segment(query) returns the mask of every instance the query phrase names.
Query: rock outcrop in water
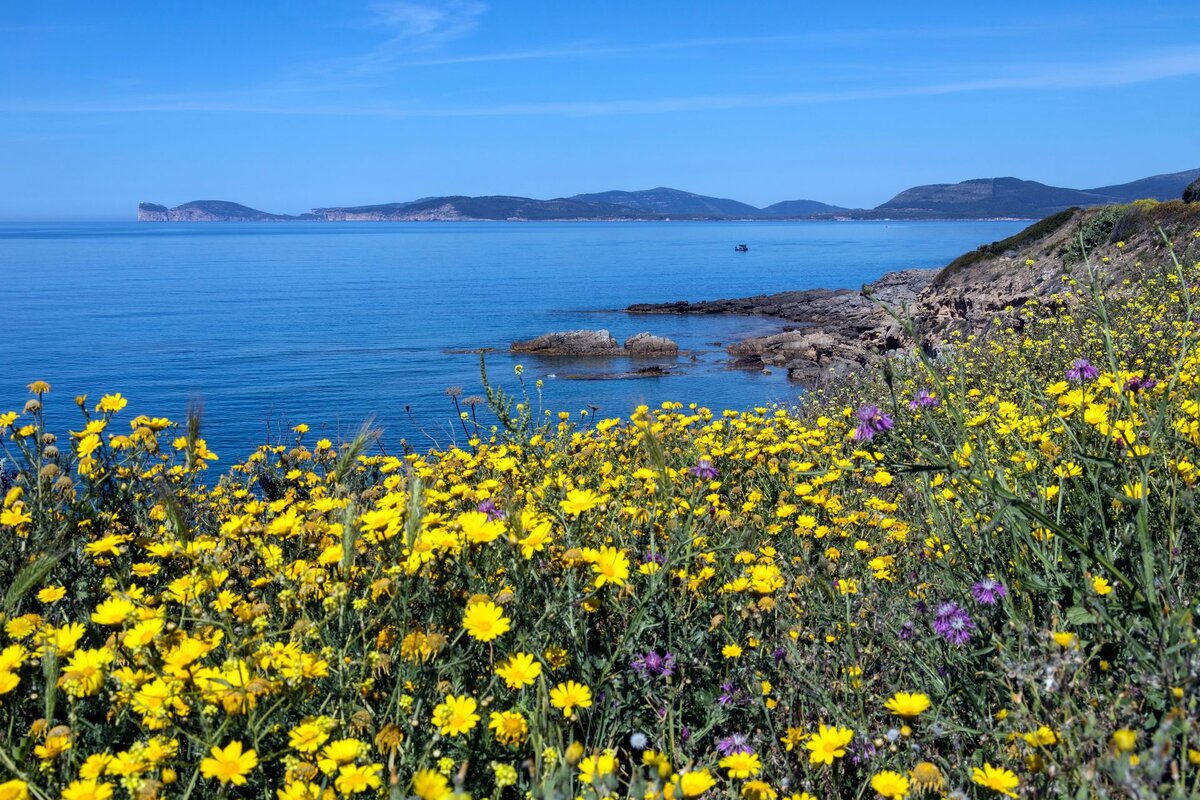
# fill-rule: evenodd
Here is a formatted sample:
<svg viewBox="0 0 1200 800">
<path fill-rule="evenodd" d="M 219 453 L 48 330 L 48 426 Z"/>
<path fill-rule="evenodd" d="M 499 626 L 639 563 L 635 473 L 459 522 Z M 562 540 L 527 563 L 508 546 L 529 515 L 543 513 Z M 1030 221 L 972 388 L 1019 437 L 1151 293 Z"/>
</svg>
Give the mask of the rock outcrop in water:
<svg viewBox="0 0 1200 800">
<path fill-rule="evenodd" d="M 624 352 L 609 331 L 603 330 L 578 330 L 546 333 L 532 339 L 513 342 L 510 349 L 514 352 L 521 352 L 547 356 L 610 356 L 619 355 Z"/>
<path fill-rule="evenodd" d="M 631 355 L 648 356 L 676 356 L 680 350 L 678 344 L 669 338 L 658 336 L 648 332 L 641 332 L 627 339 L 624 343 L 624 350 Z"/>
<path fill-rule="evenodd" d="M 547 333 L 531 339 L 513 342 L 511 346 L 512 351 L 544 356 L 606 357 L 613 356 L 640 356 L 651 357 L 676 356 L 679 352 L 678 344 L 671 339 L 646 332 L 639 333 L 626 339 L 622 348 L 608 330 L 579 330 Z"/>
<path fill-rule="evenodd" d="M 1086 269 L 1079 242 L 1081 238 L 1092 262 L 1101 268 L 1104 284 L 1115 287 L 1124 277 L 1119 264 L 1139 261 L 1170 265 L 1170 255 L 1158 231 L 1159 225 L 1172 241 L 1188 244 L 1198 242 L 1192 235 L 1200 226 L 1200 206 L 1176 201 L 1162 204 L 1139 202 L 1130 205 L 1068 210 L 1046 218 L 1011 237 L 965 254 L 941 270 L 909 270 L 890 273 L 857 291 L 818 289 L 713 301 L 637 304 L 625 309 L 631 313 L 684 314 L 737 314 L 766 316 L 797 323 L 793 329 L 728 345 L 733 366 L 755 368 L 766 365 L 786 368 L 791 378 L 813 384 L 871 362 L 875 357 L 920 345 L 932 352 L 953 335 L 984 331 L 1000 321 L 1020 322 L 1014 312 L 1032 301 L 1042 301 L 1063 289 L 1062 276 L 1081 276 Z M 915 340 L 889 310 L 909 319 L 916 333 Z"/>
</svg>

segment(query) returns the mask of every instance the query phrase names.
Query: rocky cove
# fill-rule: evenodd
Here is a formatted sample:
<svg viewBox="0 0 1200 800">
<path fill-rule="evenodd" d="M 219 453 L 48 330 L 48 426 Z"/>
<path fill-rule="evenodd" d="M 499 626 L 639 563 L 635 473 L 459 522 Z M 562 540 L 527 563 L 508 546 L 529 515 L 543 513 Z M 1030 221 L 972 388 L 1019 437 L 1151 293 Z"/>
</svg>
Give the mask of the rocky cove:
<svg viewBox="0 0 1200 800">
<path fill-rule="evenodd" d="M 1118 290 L 1127 266 L 1140 262 L 1171 266 L 1170 240 L 1178 248 L 1191 247 L 1200 224 L 1200 203 L 1140 201 L 1129 205 L 1069 209 L 1041 220 L 1012 236 L 966 253 L 940 269 L 913 269 L 887 273 L 877 280 L 855 289 L 815 289 L 717 300 L 638 303 L 624 309 L 630 315 L 715 314 L 765 317 L 787 323 L 782 331 L 726 344 L 729 367 L 751 369 L 786 369 L 790 379 L 809 385 L 818 385 L 890 355 L 921 347 L 933 355 L 952 335 L 980 333 L 1005 320 L 1020 325 L 1017 310 L 1032 302 L 1044 302 L 1067 287 L 1065 281 L 1085 277 L 1090 265 L 1107 291 Z M 512 344 L 512 352 L 551 356 L 659 356 L 673 362 L 680 351 L 669 341 L 645 332 L 626 341 L 622 349 L 608 331 L 573 331 L 548 334 Z M 653 372 L 589 373 L 588 378 L 670 375 L 671 367 L 657 364 Z"/>
</svg>

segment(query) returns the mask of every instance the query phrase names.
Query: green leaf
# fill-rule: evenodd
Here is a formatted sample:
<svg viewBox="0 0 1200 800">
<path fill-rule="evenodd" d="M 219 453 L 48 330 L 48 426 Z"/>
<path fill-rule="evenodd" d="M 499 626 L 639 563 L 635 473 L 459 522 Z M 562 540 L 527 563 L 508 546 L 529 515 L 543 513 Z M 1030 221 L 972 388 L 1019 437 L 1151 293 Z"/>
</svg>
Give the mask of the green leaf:
<svg viewBox="0 0 1200 800">
<path fill-rule="evenodd" d="M 1071 625 L 1076 626 L 1097 623 L 1097 618 L 1093 613 L 1082 607 L 1078 606 L 1073 606 L 1066 611 L 1066 619 Z"/>
</svg>

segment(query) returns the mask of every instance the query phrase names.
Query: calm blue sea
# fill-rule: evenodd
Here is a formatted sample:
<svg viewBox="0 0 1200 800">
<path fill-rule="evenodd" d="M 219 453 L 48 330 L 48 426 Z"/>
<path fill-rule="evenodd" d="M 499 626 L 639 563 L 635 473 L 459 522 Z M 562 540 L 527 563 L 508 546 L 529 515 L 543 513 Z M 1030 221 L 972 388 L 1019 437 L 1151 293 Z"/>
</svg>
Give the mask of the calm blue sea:
<svg viewBox="0 0 1200 800">
<path fill-rule="evenodd" d="M 723 344 L 779 329 L 781 324 L 760 318 L 635 316 L 616 311 L 630 303 L 718 298 L 817 287 L 856 287 L 892 269 L 941 266 L 967 249 L 1011 235 L 1023 222 L 673 222 L 669 223 L 574 223 L 0 224 L 0 411 L 21 409 L 34 378 L 53 384 L 48 410 L 58 431 L 79 427 L 73 396 L 121 391 L 131 402 L 122 416 L 144 413 L 182 419 L 190 399 L 204 402 L 204 433 L 225 464 L 301 421 L 323 436 L 349 436 L 370 415 L 385 429 L 384 445 L 394 453 L 402 436 L 417 448 L 464 439 L 445 389 L 459 385 L 466 395 L 480 393 L 477 356 L 451 351 L 490 346 L 489 372 L 498 383 L 515 388 L 510 341 L 554 330 L 607 327 L 619 340 L 645 329 L 675 339 L 698 360 L 681 359 L 678 375 L 644 380 L 564 380 L 562 374 L 627 369 L 627 360 L 575 363 L 524 356 L 526 380 L 545 379 L 544 407 L 576 413 L 592 404 L 602 417 L 627 415 L 637 404 L 692 400 L 716 409 L 791 401 L 802 391 L 781 370 L 769 375 L 728 370 Z M 749 253 L 734 253 L 738 242 L 749 244 Z"/>
</svg>

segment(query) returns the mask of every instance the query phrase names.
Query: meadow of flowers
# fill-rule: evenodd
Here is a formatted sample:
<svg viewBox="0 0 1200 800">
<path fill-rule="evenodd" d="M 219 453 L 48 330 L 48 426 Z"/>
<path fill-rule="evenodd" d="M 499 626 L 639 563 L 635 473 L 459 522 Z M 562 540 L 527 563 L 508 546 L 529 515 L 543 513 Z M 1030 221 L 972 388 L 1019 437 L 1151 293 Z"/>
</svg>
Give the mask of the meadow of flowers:
<svg viewBox="0 0 1200 800">
<path fill-rule="evenodd" d="M 1183 241 L 1157 265 L 1124 265 L 1134 279 L 1106 287 L 1084 264 L 1065 280 L 1058 304 L 1024 306 L 989 336 L 954 341 L 935 359 L 904 357 L 790 408 L 719 412 L 670 402 L 617 420 L 543 415 L 490 391 L 502 424 L 435 453 L 387 454 L 367 431 L 349 443 L 311 440 L 305 427 L 220 472 L 195 418 L 178 424 L 142 413 L 119 394 L 75 398 L 82 416 L 74 432 L 46 430 L 43 406 L 72 401 L 37 381 L 25 408 L 0 415 L 5 462 L 0 520 L 0 800 L 189 797 L 649 798 L 1186 797 L 1200 791 L 1200 647 L 1196 644 L 1200 373 L 1194 306 L 1200 299 L 1200 267 Z"/>
</svg>

